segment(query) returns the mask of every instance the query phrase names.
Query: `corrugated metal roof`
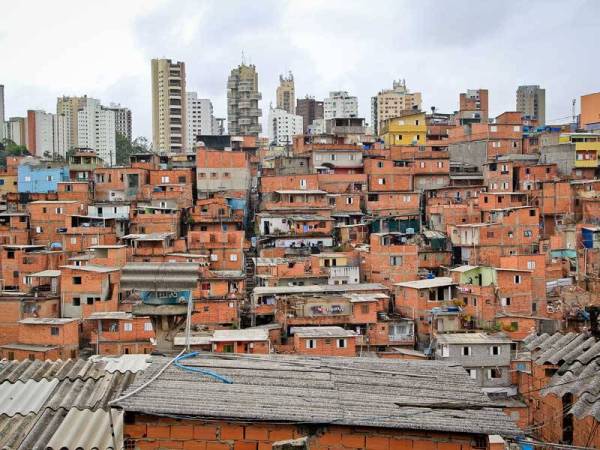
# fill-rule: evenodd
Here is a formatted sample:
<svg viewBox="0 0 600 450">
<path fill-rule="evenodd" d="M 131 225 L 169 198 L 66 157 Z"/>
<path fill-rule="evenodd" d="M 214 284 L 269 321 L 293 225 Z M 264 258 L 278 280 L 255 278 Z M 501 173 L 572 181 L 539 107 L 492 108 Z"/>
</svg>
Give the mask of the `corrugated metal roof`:
<svg viewBox="0 0 600 450">
<path fill-rule="evenodd" d="M 315 358 L 275 355 L 253 356 L 214 354 L 186 360 L 186 365 L 212 370 L 233 382 L 228 384 L 171 366 L 141 391 L 117 402 L 124 410 L 152 414 L 181 415 L 212 419 L 327 424 L 477 434 L 498 434 L 509 437 L 520 433 L 514 422 L 499 409 L 493 408 L 491 402 L 461 366 L 435 361 L 386 360 L 371 358 Z M 131 392 L 152 377 L 170 360 L 163 357 L 153 357 L 151 367 L 137 378 L 127 391 Z"/>
<path fill-rule="evenodd" d="M 29 380 L 26 382 L 17 381 L 16 383 L 5 382 L 0 384 L 0 415 L 4 414 L 10 416 L 17 414 L 25 415 L 31 413 L 37 413 L 42 406 L 59 383 L 57 379 L 48 380 L 44 379 L 39 381 Z"/>
<path fill-rule="evenodd" d="M 540 392 L 544 396 L 551 393 L 561 397 L 567 393 L 571 393 L 576 400 L 569 412 L 580 418 L 592 416 L 600 422 L 600 341 L 586 333 L 556 333 L 552 335 L 544 334 L 539 336 L 531 335 L 525 340 L 525 346 L 531 353 L 531 358 L 537 365 L 552 364 L 559 367 L 558 371 L 550 378 L 546 388 Z"/>
<path fill-rule="evenodd" d="M 107 371 L 108 362 L 104 361 L 69 360 L 65 361 L 14 361 L 0 365 L 0 415 L 0 449 L 21 450 L 31 450 L 64 449 L 68 450 L 113 448 L 108 411 L 108 402 L 118 397 L 135 379 L 136 373 L 129 372 Z M 130 358 L 113 358 L 113 367 L 122 369 L 127 366 L 139 369 L 139 361 L 146 355 L 123 355 Z M 123 414 L 113 412 L 113 424 L 116 431 L 117 448 L 122 449 Z"/>
<path fill-rule="evenodd" d="M 196 263 L 178 262 L 170 262 L 166 263 L 130 263 L 123 266 L 120 283 L 122 289 L 168 290 L 176 290 L 193 289 L 196 287 L 199 276 L 200 265 Z"/>
<path fill-rule="evenodd" d="M 67 379 L 73 380 L 78 379 L 86 379 L 90 378 L 97 379 L 105 375 L 104 367 L 106 363 L 97 363 L 80 359 L 70 359 L 65 361 L 60 360 L 54 361 L 27 360 L 19 361 L 10 361 L 6 363 L 0 364 L 0 382 L 9 382 L 14 383 L 18 381 L 26 381 L 30 380 L 39 381 L 43 379 L 56 379 L 60 381 Z"/>
<path fill-rule="evenodd" d="M 56 410 L 63 408 L 67 409 L 73 407 L 81 409 L 91 409 L 106 408 L 109 401 L 115 398 L 131 384 L 136 375 L 130 372 L 115 372 L 106 374 L 102 378 L 95 380 L 90 378 L 86 380 L 77 379 L 73 381 L 69 380 L 62 380 L 48 398 L 44 407 Z"/>
<path fill-rule="evenodd" d="M 114 410 L 109 411 L 99 410 L 93 412 L 88 410 L 79 410 L 73 407 L 68 413 L 52 437 L 47 444 L 47 449 L 52 450 L 61 450 L 66 449 L 75 450 L 79 449 L 92 450 L 115 450 L 123 448 L 123 412 Z M 114 428 L 115 435 L 113 439 L 111 421 Z"/>
<path fill-rule="evenodd" d="M 78 319 L 68 318 L 49 318 L 29 317 L 31 318 L 26 318 L 19 321 L 19 323 L 23 324 L 32 325 L 62 325 L 76 321 Z"/>
<path fill-rule="evenodd" d="M 302 337 L 352 337 L 357 335 L 357 333 L 350 330 L 346 330 L 341 327 L 335 326 L 324 326 L 322 327 L 317 326 L 313 327 L 292 327 L 291 332 L 295 335 Z"/>
<path fill-rule="evenodd" d="M 29 277 L 58 277 L 62 274 L 60 270 L 44 270 L 39 272 L 38 272 L 27 275 Z"/>
<path fill-rule="evenodd" d="M 483 333 L 444 333 L 437 335 L 436 339 L 438 343 L 449 344 L 509 344 L 513 341 L 505 335 L 491 335 Z"/>
<path fill-rule="evenodd" d="M 380 290 L 388 291 L 387 287 L 378 283 L 361 283 L 357 284 L 335 285 L 320 285 L 298 286 L 286 286 L 258 287 L 254 288 L 253 293 L 258 295 L 273 294 L 292 294 L 296 293 L 300 294 L 304 294 L 336 292 L 352 292 Z"/>
<path fill-rule="evenodd" d="M 104 369 L 107 373 L 118 372 L 129 372 L 136 373 L 145 370 L 150 364 L 150 355 L 140 354 L 129 354 L 127 355 L 122 355 L 118 357 L 107 356 L 101 357 L 91 357 L 92 360 L 105 364 Z"/>
<path fill-rule="evenodd" d="M 442 287 L 454 285 L 452 278 L 448 277 L 436 277 L 436 278 L 411 281 L 398 283 L 395 283 L 395 286 L 412 288 L 417 289 L 421 289 L 437 287 Z"/>
<path fill-rule="evenodd" d="M 212 342 L 223 342 L 246 341 L 265 341 L 269 340 L 268 330 L 264 329 L 248 328 L 247 329 L 229 330 L 215 330 L 211 339 Z"/>
</svg>

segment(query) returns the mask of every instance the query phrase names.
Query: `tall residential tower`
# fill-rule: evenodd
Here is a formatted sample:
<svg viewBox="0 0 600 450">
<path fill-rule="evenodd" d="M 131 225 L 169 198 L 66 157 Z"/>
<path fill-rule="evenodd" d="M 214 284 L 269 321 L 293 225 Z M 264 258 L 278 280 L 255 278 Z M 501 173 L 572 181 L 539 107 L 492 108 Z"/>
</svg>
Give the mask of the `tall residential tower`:
<svg viewBox="0 0 600 450">
<path fill-rule="evenodd" d="M 295 93 L 294 80 L 293 76 L 291 72 L 289 72 L 288 76 L 280 75 L 280 84 L 277 88 L 276 93 L 276 108 L 281 109 L 286 111 L 290 114 L 295 114 Z"/>
<path fill-rule="evenodd" d="M 217 134 L 215 120 L 213 113 L 213 106 L 210 99 L 202 98 L 198 98 L 197 92 L 187 92 L 187 135 L 186 150 L 193 151 L 195 146 L 196 136 L 201 135 L 212 135 Z"/>
<path fill-rule="evenodd" d="M 405 112 L 413 110 L 420 110 L 422 100 L 420 92 L 411 93 L 407 88 L 405 80 L 393 81 L 393 88 L 383 90 L 371 99 L 371 124 L 375 135 L 380 134 L 382 124 L 385 120 L 401 116 Z"/>
<path fill-rule="evenodd" d="M 248 135 L 257 136 L 261 133 L 262 128 L 258 118 L 263 114 L 257 103 L 263 98 L 258 90 L 258 75 L 254 65 L 248 65 L 242 64 L 236 68 L 232 69 L 231 73 L 228 79 L 227 88 L 228 126 L 228 131 L 230 135 Z"/>
<path fill-rule="evenodd" d="M 155 150 L 161 152 L 182 152 L 187 141 L 186 81 L 185 62 L 173 62 L 168 59 L 153 59 L 151 63 L 152 81 L 152 114 L 153 136 L 152 143 Z"/>
<path fill-rule="evenodd" d="M 312 97 L 307 96 L 304 98 L 297 100 L 296 109 L 296 114 L 302 116 L 303 120 L 303 133 L 307 135 L 308 128 L 313 122 L 315 120 L 324 118 L 324 105 L 323 101 L 319 101 Z"/>
<path fill-rule="evenodd" d="M 522 113 L 526 118 L 538 120 L 537 121 L 538 126 L 545 125 L 545 89 L 541 89 L 539 85 L 525 85 L 523 86 L 519 86 L 516 93 L 516 110 Z"/>
</svg>

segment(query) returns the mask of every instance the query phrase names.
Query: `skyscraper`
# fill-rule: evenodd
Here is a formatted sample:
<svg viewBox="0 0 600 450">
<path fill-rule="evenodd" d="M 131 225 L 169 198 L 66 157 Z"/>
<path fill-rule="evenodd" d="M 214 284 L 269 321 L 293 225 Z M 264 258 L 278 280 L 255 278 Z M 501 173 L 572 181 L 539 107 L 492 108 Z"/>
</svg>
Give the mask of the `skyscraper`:
<svg viewBox="0 0 600 450">
<path fill-rule="evenodd" d="M 545 125 L 545 89 L 541 89 L 539 85 L 524 85 L 518 87 L 516 95 L 516 110 L 522 113 L 526 117 L 532 119 L 536 119 L 539 125 Z"/>
<path fill-rule="evenodd" d="M 295 114 L 295 93 L 294 80 L 293 76 L 291 72 L 289 72 L 288 76 L 280 75 L 280 84 L 277 88 L 276 93 L 276 108 L 284 110 L 291 114 Z"/>
<path fill-rule="evenodd" d="M 357 97 L 349 95 L 347 91 L 335 91 L 330 92 L 330 96 L 324 100 L 324 119 L 327 120 L 335 118 L 353 118 L 358 117 L 358 102 Z"/>
<path fill-rule="evenodd" d="M 5 119 L 5 112 L 4 93 L 4 85 L 0 85 L 0 123 L 4 123 Z"/>
<path fill-rule="evenodd" d="M 197 92 L 187 92 L 187 138 L 186 147 L 187 151 L 192 151 L 195 147 L 196 136 L 201 135 L 212 135 L 217 134 L 215 120 L 213 114 L 213 107 L 212 102 L 208 99 L 198 98 Z"/>
<path fill-rule="evenodd" d="M 296 110 L 296 114 L 302 116 L 303 120 L 303 133 L 307 135 L 308 128 L 314 120 L 319 119 L 323 119 L 324 115 L 324 105 L 323 101 L 317 101 L 312 97 L 306 96 L 305 98 L 297 100 Z"/>
<path fill-rule="evenodd" d="M 101 106 L 99 100 L 88 97 L 85 107 L 79 110 L 78 115 L 78 147 L 91 148 L 109 165 L 114 165 L 116 161 L 116 143 L 115 120 L 115 114 L 113 110 Z"/>
<path fill-rule="evenodd" d="M 126 137 L 128 141 L 132 142 L 132 113 L 130 109 L 122 106 L 118 104 L 111 103 L 107 109 L 109 109 L 113 111 L 115 115 L 115 132 L 120 134 Z"/>
<path fill-rule="evenodd" d="M 60 156 L 65 157 L 68 149 L 69 136 L 66 131 L 66 116 L 61 114 L 53 114 L 38 110 L 29 110 L 27 113 L 27 147 L 30 153 L 37 156 Z"/>
<path fill-rule="evenodd" d="M 186 143 L 187 126 L 186 95 L 186 83 L 185 62 L 173 62 L 168 59 L 153 59 L 151 63 L 152 81 L 152 116 L 153 136 L 152 143 L 155 150 L 162 152 L 182 152 Z"/>
<path fill-rule="evenodd" d="M 57 99 L 57 115 L 65 115 L 65 121 L 66 131 L 68 138 L 68 145 L 69 149 L 73 148 L 78 146 L 78 126 L 77 119 L 79 110 L 86 106 L 87 100 L 87 96 L 79 97 L 64 96 Z"/>
<path fill-rule="evenodd" d="M 6 137 L 5 135 L 6 131 L 5 118 L 5 114 L 4 93 L 4 86 L 0 84 L 0 141 Z"/>
<path fill-rule="evenodd" d="M 412 93 L 407 89 L 405 80 L 393 81 L 393 88 L 380 91 L 376 96 L 372 97 L 371 104 L 371 119 L 373 130 L 375 135 L 379 134 L 383 122 L 388 119 L 400 116 L 403 112 L 415 109 L 420 110 L 421 106 L 421 92 Z"/>
<path fill-rule="evenodd" d="M 280 146 L 291 145 L 293 142 L 293 137 L 303 133 L 303 120 L 302 116 L 292 114 L 283 109 L 275 108 L 276 109 L 271 108 L 269 112 L 268 123 L 268 130 L 269 143 Z"/>
<path fill-rule="evenodd" d="M 232 69 L 231 73 L 228 79 L 227 89 L 228 123 L 228 131 L 230 135 L 250 135 L 257 136 L 261 133 L 262 128 L 259 122 L 259 117 L 263 114 L 257 103 L 262 97 L 258 89 L 258 75 L 254 65 L 248 65 L 242 64 L 236 68 Z"/>
</svg>

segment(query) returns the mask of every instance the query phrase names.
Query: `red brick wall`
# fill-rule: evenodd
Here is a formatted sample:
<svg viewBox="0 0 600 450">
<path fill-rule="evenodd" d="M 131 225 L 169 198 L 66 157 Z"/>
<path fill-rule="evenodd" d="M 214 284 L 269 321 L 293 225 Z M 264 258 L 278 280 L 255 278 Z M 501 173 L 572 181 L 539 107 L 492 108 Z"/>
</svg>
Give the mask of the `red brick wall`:
<svg viewBox="0 0 600 450">
<path fill-rule="evenodd" d="M 295 425 L 251 424 L 241 424 L 222 422 L 207 422 L 184 420 L 138 415 L 134 424 L 125 424 L 124 437 L 134 440 L 136 449 L 145 450 L 162 448 L 192 450 L 264 450 L 271 449 L 273 444 L 278 441 L 310 436 L 310 448 L 316 450 L 350 449 L 385 450 L 469 450 L 482 447 L 475 447 L 475 436 L 462 434 L 438 433 L 338 426 L 324 427 L 317 430 Z"/>
</svg>

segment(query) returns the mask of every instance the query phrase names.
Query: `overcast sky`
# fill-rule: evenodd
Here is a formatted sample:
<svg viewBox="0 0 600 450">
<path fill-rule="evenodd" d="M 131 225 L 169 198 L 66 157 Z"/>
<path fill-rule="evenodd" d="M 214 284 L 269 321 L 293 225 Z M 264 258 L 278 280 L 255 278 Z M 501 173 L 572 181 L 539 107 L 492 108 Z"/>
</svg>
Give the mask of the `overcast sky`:
<svg viewBox="0 0 600 450">
<path fill-rule="evenodd" d="M 243 50 L 247 61 L 257 65 L 264 117 L 273 98 L 279 75 L 291 70 L 295 77 L 297 97 L 310 94 L 323 99 L 330 90 L 347 90 L 358 97 L 361 115 L 370 120 L 370 97 L 381 89 L 391 87 L 393 79 L 404 78 L 410 90 L 422 92 L 424 109 L 434 106 L 442 113 L 457 110 L 458 94 L 469 88 L 489 88 L 491 116 L 515 108 L 515 92 L 518 84 L 539 84 L 546 89 L 547 121 L 565 121 L 571 113 L 571 100 L 583 94 L 600 91 L 600 1 L 440 1 L 264 0 L 170 1 L 165 0 L 37 1 L 19 0 L 3 4 L 0 13 L 0 84 L 5 84 L 7 116 L 23 116 L 27 109 L 43 109 L 55 113 L 57 95 L 87 95 L 101 99 L 103 103 L 118 102 L 133 109 L 134 135 L 151 136 L 150 58 L 165 57 L 186 62 L 187 88 L 212 99 L 217 117 L 226 117 L 226 80 L 231 69 L 240 63 Z"/>
</svg>

